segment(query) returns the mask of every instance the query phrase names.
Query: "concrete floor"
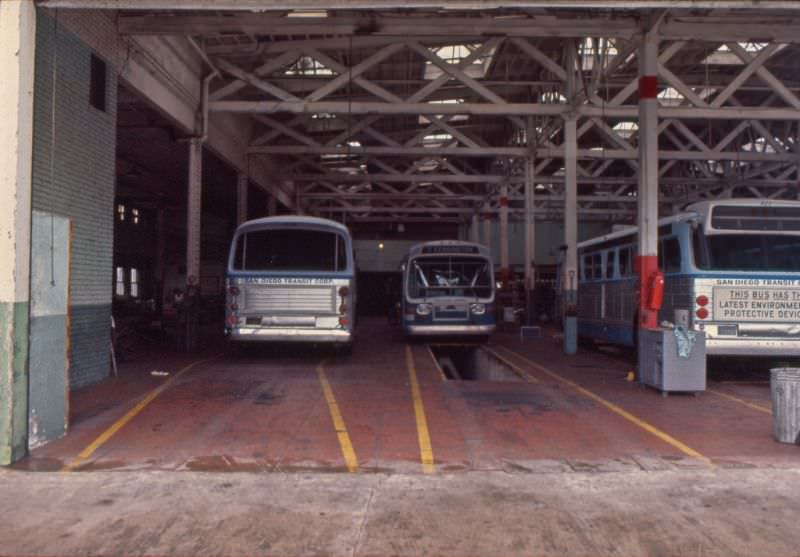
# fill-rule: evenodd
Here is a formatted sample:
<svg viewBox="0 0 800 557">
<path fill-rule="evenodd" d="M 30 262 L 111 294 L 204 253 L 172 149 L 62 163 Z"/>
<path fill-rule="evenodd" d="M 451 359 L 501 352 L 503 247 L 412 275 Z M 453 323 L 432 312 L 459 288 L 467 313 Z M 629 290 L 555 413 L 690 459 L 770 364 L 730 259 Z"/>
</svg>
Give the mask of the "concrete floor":
<svg viewBox="0 0 800 557">
<path fill-rule="evenodd" d="M 791 556 L 800 554 L 800 471 L 763 468 L 716 470 L 631 471 L 604 473 L 471 472 L 429 475 L 396 473 L 360 474 L 291 473 L 264 474 L 199 472 L 105 471 L 68 474 L 0 471 L 3 495 L 0 499 L 0 553 L 7 555 L 140 555 L 183 556 L 325 555 L 344 556 L 411 555 L 464 556 L 512 555 L 597 556 Z"/>
<path fill-rule="evenodd" d="M 800 530 L 795 527 L 800 501 L 800 448 L 772 441 L 769 390 L 764 374 L 747 370 L 714 372 L 706 394 L 663 396 L 625 380 L 632 363 L 621 354 L 582 350 L 576 358 L 564 358 L 554 337 L 521 343 L 513 334 L 495 334 L 489 347 L 526 379 L 520 382 L 445 382 L 425 343 L 408 344 L 382 320 L 364 320 L 354 355 L 347 357 L 305 347 L 217 357 L 213 351 L 188 359 L 179 355 L 144 354 L 123 365 L 120 376 L 74 394 L 70 435 L 36 450 L 14 469 L 0 470 L 0 512 L 13 519 L 0 521 L 0 554 L 35 554 L 284 555 L 288 554 L 597 555 L 800 555 Z"/>
</svg>

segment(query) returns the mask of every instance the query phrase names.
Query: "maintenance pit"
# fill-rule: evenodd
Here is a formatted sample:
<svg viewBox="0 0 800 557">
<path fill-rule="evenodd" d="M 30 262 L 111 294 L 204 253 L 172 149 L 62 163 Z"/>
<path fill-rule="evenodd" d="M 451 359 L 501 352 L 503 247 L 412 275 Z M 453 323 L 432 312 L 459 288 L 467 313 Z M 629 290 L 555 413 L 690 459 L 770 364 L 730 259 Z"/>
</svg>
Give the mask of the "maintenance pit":
<svg viewBox="0 0 800 557">
<path fill-rule="evenodd" d="M 500 382 L 511 381 L 515 382 L 524 380 L 521 372 L 515 371 L 514 366 L 498 355 L 484 346 L 472 344 L 430 344 L 429 348 L 435 361 L 446 380 L 467 381 L 489 381 Z"/>
</svg>

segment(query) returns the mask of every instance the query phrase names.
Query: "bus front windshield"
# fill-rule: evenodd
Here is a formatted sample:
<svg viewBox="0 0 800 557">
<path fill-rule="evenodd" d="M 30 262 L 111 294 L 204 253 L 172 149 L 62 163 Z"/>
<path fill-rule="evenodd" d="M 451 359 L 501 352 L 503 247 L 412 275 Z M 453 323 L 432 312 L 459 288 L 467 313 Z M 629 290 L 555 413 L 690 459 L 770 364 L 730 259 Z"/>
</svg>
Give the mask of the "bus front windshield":
<svg viewBox="0 0 800 557">
<path fill-rule="evenodd" d="M 347 270 L 347 255 L 344 241 L 341 235 L 334 232 L 293 228 L 270 228 L 261 230 L 253 230 L 239 235 L 236 242 L 233 269 L 243 271 L 314 271 L 331 272 Z"/>
<path fill-rule="evenodd" d="M 408 295 L 413 298 L 436 297 L 469 297 L 486 298 L 490 297 L 492 292 L 490 262 L 486 259 L 476 257 L 454 256 L 419 257 L 410 261 L 409 268 Z"/>
<path fill-rule="evenodd" d="M 780 235 L 725 234 L 705 236 L 705 250 L 699 245 L 700 237 L 695 240 L 695 256 L 698 268 L 708 270 L 766 271 L 779 272 L 800 272 L 800 236 Z"/>
</svg>

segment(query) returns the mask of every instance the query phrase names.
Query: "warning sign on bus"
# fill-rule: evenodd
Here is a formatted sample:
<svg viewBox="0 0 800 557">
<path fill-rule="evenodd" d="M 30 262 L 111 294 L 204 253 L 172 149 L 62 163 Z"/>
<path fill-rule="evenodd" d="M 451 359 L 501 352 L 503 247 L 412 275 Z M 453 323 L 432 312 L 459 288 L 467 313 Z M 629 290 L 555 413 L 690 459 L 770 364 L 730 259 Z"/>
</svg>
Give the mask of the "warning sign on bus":
<svg viewBox="0 0 800 557">
<path fill-rule="evenodd" d="M 740 287 L 713 287 L 713 317 L 714 321 L 761 322 L 775 322 L 800 321 L 800 289 L 792 288 L 769 288 L 744 285 Z"/>
</svg>

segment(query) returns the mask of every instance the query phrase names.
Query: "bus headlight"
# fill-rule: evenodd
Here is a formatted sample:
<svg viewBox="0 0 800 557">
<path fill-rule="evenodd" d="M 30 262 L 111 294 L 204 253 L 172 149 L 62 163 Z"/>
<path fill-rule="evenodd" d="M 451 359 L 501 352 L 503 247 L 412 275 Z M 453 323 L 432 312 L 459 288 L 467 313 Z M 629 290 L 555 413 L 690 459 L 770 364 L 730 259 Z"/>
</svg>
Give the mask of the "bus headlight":
<svg viewBox="0 0 800 557">
<path fill-rule="evenodd" d="M 431 314 L 432 309 L 432 305 L 428 303 L 424 303 L 416 305 L 416 313 L 421 316 L 426 316 Z"/>
<path fill-rule="evenodd" d="M 486 313 L 486 308 L 485 304 L 481 303 L 471 303 L 469 307 L 471 314 L 476 315 L 482 315 Z"/>
</svg>

